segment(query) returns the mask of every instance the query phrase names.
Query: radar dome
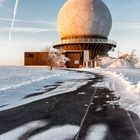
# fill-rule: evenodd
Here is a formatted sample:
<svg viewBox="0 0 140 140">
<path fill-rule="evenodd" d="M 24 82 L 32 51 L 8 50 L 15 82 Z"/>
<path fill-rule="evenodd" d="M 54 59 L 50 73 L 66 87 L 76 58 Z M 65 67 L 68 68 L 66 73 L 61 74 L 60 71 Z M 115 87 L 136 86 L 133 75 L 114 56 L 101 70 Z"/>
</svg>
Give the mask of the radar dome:
<svg viewBox="0 0 140 140">
<path fill-rule="evenodd" d="M 112 24 L 112 18 L 109 10 L 105 4 L 100 0 L 68 0 L 62 7 L 59 13 L 58 18 L 58 30 L 60 34 L 61 39 L 72 38 L 80 36 L 97 36 L 107 38 L 109 34 Z"/>
</svg>

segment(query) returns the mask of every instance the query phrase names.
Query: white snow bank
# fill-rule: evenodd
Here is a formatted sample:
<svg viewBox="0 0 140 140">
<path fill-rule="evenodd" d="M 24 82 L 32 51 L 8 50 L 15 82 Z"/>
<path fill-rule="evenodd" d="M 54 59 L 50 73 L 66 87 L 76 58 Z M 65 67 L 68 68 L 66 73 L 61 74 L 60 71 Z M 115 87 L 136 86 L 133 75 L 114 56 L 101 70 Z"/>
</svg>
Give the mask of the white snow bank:
<svg viewBox="0 0 140 140">
<path fill-rule="evenodd" d="M 138 69 L 130 69 L 132 70 L 126 69 L 100 69 L 97 71 L 98 70 L 93 70 L 94 72 L 98 72 L 100 74 L 104 75 L 105 77 L 103 81 L 104 82 L 100 82 L 95 85 L 92 86 L 95 86 L 108 88 L 113 91 L 114 91 L 114 94 L 121 97 L 119 103 L 121 107 L 134 112 L 138 114 L 140 117 L 140 70 Z"/>
<path fill-rule="evenodd" d="M 134 112 L 140 116 L 140 69 L 112 69 L 106 68 L 108 69 L 99 68 L 95 68 L 93 69 L 80 69 L 83 71 L 87 71 L 95 73 L 102 75 L 104 75 L 103 81 L 102 82 L 98 82 L 96 85 L 92 85 L 95 86 L 108 88 L 111 90 L 115 92 L 113 93 L 122 98 L 118 101 L 121 107 Z"/>
<path fill-rule="evenodd" d="M 140 69 L 104 69 L 104 71 L 108 71 L 118 75 L 119 76 L 123 77 L 124 80 L 128 81 L 133 85 L 137 85 L 140 81 Z"/>
<path fill-rule="evenodd" d="M 128 93 L 134 95 L 139 95 L 140 93 L 140 82 L 139 82 L 135 85 L 133 85 L 133 83 L 125 79 L 123 75 L 121 73 L 119 74 L 115 73 L 117 72 L 112 72 L 106 71 L 105 74 L 106 78 L 104 78 L 104 82 L 102 83 L 104 87 L 108 87 L 109 89 L 114 91 L 118 93 L 122 92 L 120 93 L 125 92 L 127 95 Z"/>
<path fill-rule="evenodd" d="M 79 127 L 80 126 L 70 125 L 65 125 L 63 126 L 58 126 L 50 129 L 44 132 L 43 132 L 31 137 L 31 138 L 28 139 L 30 140 L 63 140 L 75 138 L 73 137 L 78 133 Z"/>
<path fill-rule="evenodd" d="M 40 128 L 46 125 L 48 123 L 44 121 L 39 121 L 41 120 L 37 121 L 34 121 L 26 124 L 15 129 L 1 135 L 0 136 L 0 140 L 18 140 L 20 136 L 21 136 L 29 131 L 36 130 L 34 129 Z"/>
<path fill-rule="evenodd" d="M 99 140 L 103 140 L 106 135 L 108 128 L 106 125 L 102 124 L 96 124 L 98 125 L 94 125 L 89 128 L 88 132 L 87 136 L 88 135 L 85 140 L 95 140 L 93 139 Z"/>
</svg>

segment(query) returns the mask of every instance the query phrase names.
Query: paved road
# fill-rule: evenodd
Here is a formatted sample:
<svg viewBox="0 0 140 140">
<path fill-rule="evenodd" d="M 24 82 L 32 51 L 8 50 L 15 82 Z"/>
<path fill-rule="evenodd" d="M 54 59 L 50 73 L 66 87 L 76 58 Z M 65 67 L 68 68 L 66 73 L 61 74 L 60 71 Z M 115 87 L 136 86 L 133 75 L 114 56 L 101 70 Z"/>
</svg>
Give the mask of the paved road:
<svg viewBox="0 0 140 140">
<path fill-rule="evenodd" d="M 26 105 L 5 111 L 0 112 L 0 134 L 2 134 L 12 130 L 16 128 L 32 121 L 38 120 L 42 120 L 47 122 L 50 121 L 46 125 L 39 128 L 35 130 L 33 129 L 22 135 L 17 139 L 21 140 L 25 140 L 35 135 L 50 129 L 54 126 L 62 126 L 66 124 L 76 125 L 77 126 L 81 126 L 79 133 L 72 139 L 85 140 L 91 140 L 89 139 L 97 140 L 101 139 L 106 140 L 139 140 L 140 130 L 140 120 L 138 116 L 134 113 L 120 108 L 117 102 L 119 102 L 119 98 L 114 95 L 112 91 L 104 88 L 97 88 L 97 91 L 90 105 L 89 110 L 85 117 L 85 114 L 88 108 L 89 103 L 96 89 L 93 85 L 98 82 L 102 80 L 102 76 L 96 75 L 95 74 L 96 78 L 89 79 L 87 84 L 74 91 L 67 94 L 58 95 L 30 103 Z M 65 81 L 60 81 L 61 85 Z M 84 115 L 85 119 L 83 121 Z M 51 139 L 53 140 L 53 135 Z M 85 79 L 80 79 L 83 80 Z M 58 84 L 59 87 L 59 83 Z"/>
</svg>

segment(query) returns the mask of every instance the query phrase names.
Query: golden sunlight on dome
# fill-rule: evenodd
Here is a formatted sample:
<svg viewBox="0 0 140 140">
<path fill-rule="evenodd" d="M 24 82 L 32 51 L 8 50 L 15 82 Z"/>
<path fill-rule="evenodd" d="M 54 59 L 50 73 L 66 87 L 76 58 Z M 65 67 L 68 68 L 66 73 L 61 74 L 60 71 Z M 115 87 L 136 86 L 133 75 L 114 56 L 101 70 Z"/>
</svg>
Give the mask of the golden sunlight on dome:
<svg viewBox="0 0 140 140">
<path fill-rule="evenodd" d="M 111 15 L 108 8 L 107 7 L 101 0 L 68 0 L 63 6 L 60 11 L 58 17 L 58 30 L 60 34 L 61 39 L 69 38 L 73 38 L 79 36 L 97 36 L 107 38 L 109 34 L 112 24 L 112 20 Z"/>
</svg>

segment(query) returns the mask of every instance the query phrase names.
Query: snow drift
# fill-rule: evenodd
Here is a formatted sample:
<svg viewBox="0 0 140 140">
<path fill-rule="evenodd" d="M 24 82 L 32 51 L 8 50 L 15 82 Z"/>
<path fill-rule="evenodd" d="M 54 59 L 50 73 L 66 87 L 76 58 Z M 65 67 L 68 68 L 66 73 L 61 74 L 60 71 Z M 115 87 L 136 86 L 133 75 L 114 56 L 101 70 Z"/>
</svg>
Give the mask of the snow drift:
<svg viewBox="0 0 140 140">
<path fill-rule="evenodd" d="M 140 69 L 112 69 L 106 68 L 108 69 L 103 69 L 99 68 L 101 69 L 93 69 L 92 72 L 104 75 L 104 78 L 102 82 L 98 82 L 96 85 L 92 85 L 95 86 L 102 87 L 110 89 L 110 90 L 115 92 L 113 93 L 122 98 L 118 102 L 122 108 L 123 108 L 127 110 L 133 111 L 134 112 L 140 116 L 140 75 Z"/>
</svg>

